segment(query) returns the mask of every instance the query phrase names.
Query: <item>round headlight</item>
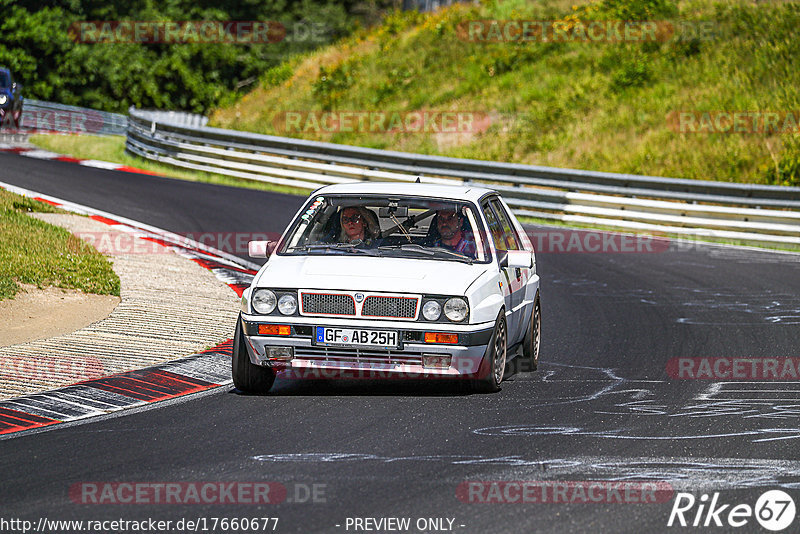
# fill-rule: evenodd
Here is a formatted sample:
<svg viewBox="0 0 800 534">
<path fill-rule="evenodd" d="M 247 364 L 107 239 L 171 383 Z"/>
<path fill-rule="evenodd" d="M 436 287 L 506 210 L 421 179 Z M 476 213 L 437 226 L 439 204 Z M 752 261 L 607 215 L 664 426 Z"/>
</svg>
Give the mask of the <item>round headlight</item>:
<svg viewBox="0 0 800 534">
<path fill-rule="evenodd" d="M 430 321 L 434 321 L 438 319 L 441 315 L 441 306 L 438 302 L 434 301 L 427 301 L 423 306 L 422 312 L 425 319 Z"/>
<path fill-rule="evenodd" d="M 297 301 L 294 296 L 289 294 L 284 294 L 278 301 L 278 308 L 281 314 L 286 315 L 292 315 L 296 312 L 297 308 Z"/>
<path fill-rule="evenodd" d="M 7 95 L 3 94 L 0 94 L 0 105 L 4 104 L 6 103 L 8 99 Z"/>
<path fill-rule="evenodd" d="M 444 307 L 444 313 L 448 319 L 454 322 L 458 322 L 462 321 L 467 317 L 468 311 L 467 302 L 462 298 L 457 297 L 446 300 Z"/>
<path fill-rule="evenodd" d="M 277 301 L 275 294 L 271 291 L 267 289 L 258 289 L 253 293 L 252 304 L 254 311 L 260 314 L 267 314 L 272 313 L 276 307 Z"/>
</svg>

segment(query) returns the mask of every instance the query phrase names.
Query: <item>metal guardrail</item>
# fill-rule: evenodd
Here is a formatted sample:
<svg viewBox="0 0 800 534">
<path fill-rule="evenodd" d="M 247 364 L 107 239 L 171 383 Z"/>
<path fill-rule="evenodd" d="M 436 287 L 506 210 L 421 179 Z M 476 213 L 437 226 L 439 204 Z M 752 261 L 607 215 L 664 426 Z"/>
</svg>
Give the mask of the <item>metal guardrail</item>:
<svg viewBox="0 0 800 534">
<path fill-rule="evenodd" d="M 20 126 L 20 130 L 100 135 L 126 135 L 128 117 L 122 114 L 105 112 L 86 108 L 25 98 L 23 105 L 23 111 Z"/>
<path fill-rule="evenodd" d="M 470 0 L 403 0 L 402 5 L 402 9 L 405 11 L 416 10 L 420 12 L 428 12 L 435 11 L 441 8 L 460 2 L 467 2 Z"/>
<path fill-rule="evenodd" d="M 431 156 L 272 136 L 208 127 L 197 115 L 169 121 L 162 112 L 151 112 L 130 108 L 126 149 L 139 156 L 180 167 L 313 190 L 324 184 L 371 180 L 413 182 L 419 177 L 422 182 L 431 183 L 484 185 L 500 191 L 518 215 L 565 222 L 780 245 L 800 245 L 800 188 L 654 177 Z"/>
</svg>

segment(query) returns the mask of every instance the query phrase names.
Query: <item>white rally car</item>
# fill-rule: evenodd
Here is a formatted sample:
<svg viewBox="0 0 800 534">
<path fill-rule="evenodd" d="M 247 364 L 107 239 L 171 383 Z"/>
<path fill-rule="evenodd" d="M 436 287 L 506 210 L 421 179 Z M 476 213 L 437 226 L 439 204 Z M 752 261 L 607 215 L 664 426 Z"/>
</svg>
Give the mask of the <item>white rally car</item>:
<svg viewBox="0 0 800 534">
<path fill-rule="evenodd" d="M 278 374 L 288 377 L 467 378 L 479 390 L 498 391 L 508 359 L 523 357 L 528 369 L 536 369 L 540 342 L 539 280 L 532 244 L 503 199 L 494 191 L 478 187 L 385 183 L 353 183 L 323 187 L 311 195 L 278 242 L 250 242 L 250 255 L 268 258 L 241 299 L 241 312 L 234 335 L 232 371 L 234 385 L 243 392 L 267 392 Z"/>
</svg>

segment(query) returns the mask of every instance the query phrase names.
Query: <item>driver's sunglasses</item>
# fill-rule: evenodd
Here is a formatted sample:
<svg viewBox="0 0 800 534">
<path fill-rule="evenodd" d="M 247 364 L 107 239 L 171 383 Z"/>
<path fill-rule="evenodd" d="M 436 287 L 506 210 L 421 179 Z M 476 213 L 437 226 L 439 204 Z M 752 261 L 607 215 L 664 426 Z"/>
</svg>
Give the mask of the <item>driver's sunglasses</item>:
<svg viewBox="0 0 800 534">
<path fill-rule="evenodd" d="M 351 217 L 343 216 L 342 218 L 342 222 L 346 224 L 347 223 L 358 223 L 362 221 L 362 216 L 360 215 L 355 215 Z"/>
</svg>

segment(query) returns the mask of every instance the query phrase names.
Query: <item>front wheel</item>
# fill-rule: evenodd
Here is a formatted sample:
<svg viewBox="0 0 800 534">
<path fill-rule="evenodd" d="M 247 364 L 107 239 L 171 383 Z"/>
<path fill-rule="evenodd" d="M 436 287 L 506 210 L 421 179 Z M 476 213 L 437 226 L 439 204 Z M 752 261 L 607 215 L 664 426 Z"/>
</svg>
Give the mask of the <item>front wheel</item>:
<svg viewBox="0 0 800 534">
<path fill-rule="evenodd" d="M 496 321 L 494 330 L 491 338 L 479 372 L 479 378 L 475 384 L 475 389 L 482 392 L 496 392 L 500 390 L 500 385 L 504 376 L 507 353 L 507 329 L 504 311 L 501 311 Z"/>
<path fill-rule="evenodd" d="M 246 344 L 247 342 L 242 331 L 241 318 L 238 318 L 233 342 L 232 359 L 232 375 L 234 386 L 241 391 L 245 393 L 267 393 L 271 388 L 275 379 L 275 371 L 268 367 L 263 367 L 252 364 L 250 360 Z"/>
<path fill-rule="evenodd" d="M 12 122 L 12 126 L 17 129 L 20 129 L 21 120 L 22 116 L 22 107 L 19 108 L 19 109 L 13 112 L 11 118 Z"/>
<path fill-rule="evenodd" d="M 531 317 L 530 324 L 525 336 L 523 346 L 523 355 L 531 371 L 537 370 L 540 349 L 541 331 L 541 322 L 540 301 L 537 293 L 533 311 Z"/>
</svg>

